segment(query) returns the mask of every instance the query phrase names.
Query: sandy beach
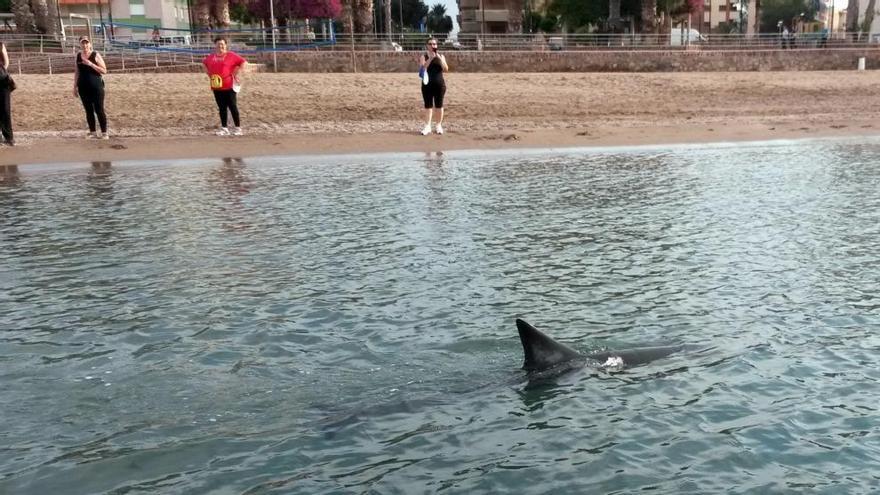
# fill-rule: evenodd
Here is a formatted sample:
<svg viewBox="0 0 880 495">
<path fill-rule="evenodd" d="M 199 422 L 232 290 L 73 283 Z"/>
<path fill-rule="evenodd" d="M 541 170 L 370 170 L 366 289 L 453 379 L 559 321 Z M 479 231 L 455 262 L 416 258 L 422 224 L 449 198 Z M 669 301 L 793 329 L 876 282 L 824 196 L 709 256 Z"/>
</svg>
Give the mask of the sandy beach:
<svg viewBox="0 0 880 495">
<path fill-rule="evenodd" d="M 246 137 L 215 137 L 219 118 L 204 74 L 110 74 L 106 78 L 108 116 L 112 140 L 88 142 L 82 106 L 72 94 L 72 75 L 19 75 L 13 98 L 13 117 L 18 147 L 0 149 L 0 164 L 104 161 L 326 153 L 354 153 L 540 147 L 598 146 L 711 142 L 868 135 L 880 134 L 880 72 L 836 72 L 724 73 L 592 73 L 448 74 L 446 135 L 419 136 L 421 99 L 416 74 L 248 74 L 239 102 Z"/>
</svg>

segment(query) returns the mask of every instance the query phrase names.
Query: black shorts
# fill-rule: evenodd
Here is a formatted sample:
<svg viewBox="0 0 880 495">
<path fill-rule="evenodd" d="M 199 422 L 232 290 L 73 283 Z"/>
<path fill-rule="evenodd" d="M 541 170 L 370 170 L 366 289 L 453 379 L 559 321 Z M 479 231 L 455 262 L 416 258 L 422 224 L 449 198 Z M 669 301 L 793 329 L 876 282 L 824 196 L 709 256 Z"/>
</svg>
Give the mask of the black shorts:
<svg viewBox="0 0 880 495">
<path fill-rule="evenodd" d="M 424 108 L 428 109 L 431 108 L 443 108 L 443 102 L 446 90 L 445 84 L 439 84 L 429 83 L 429 84 L 421 86 L 421 89 L 424 102 Z"/>
</svg>

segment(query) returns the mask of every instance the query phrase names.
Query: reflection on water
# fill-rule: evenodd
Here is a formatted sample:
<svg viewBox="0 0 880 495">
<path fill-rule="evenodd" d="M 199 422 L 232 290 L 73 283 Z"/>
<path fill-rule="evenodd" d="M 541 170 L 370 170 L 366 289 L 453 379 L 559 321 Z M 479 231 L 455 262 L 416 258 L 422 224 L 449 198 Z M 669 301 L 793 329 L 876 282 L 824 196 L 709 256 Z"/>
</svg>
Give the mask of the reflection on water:
<svg viewBox="0 0 880 495">
<path fill-rule="evenodd" d="M 0 190 L 0 406 L 7 426 L 0 435 L 0 493 L 488 493 L 503 492 L 548 493 L 786 493 L 866 493 L 877 484 L 867 467 L 879 461 L 871 439 L 878 421 L 880 272 L 875 241 L 880 233 L 880 145 L 829 143 L 518 155 L 436 153 L 356 159 L 232 158 L 165 167 L 138 167 L 98 162 L 85 169 L 47 173 L 4 168 Z M 686 342 L 712 348 L 612 374 L 589 369 L 527 387 L 514 322 L 520 316 L 579 350 Z"/>
<path fill-rule="evenodd" d="M 18 185 L 21 181 L 18 165 L 0 165 L 0 186 L 7 185 L 11 186 Z"/>
</svg>

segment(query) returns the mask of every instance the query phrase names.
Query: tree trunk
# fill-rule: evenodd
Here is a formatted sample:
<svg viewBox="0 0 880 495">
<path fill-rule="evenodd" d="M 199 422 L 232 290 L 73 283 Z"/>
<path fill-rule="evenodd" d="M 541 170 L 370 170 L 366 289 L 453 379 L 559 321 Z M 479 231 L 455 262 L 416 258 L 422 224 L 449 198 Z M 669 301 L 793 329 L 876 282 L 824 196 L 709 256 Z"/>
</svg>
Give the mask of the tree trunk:
<svg viewBox="0 0 880 495">
<path fill-rule="evenodd" d="M 354 27 L 356 33 L 368 33 L 372 31 L 372 0 L 353 0 L 352 4 Z"/>
<path fill-rule="evenodd" d="M 657 0 L 642 0 L 641 5 L 642 34 L 652 34 L 656 32 L 657 26 Z"/>
<path fill-rule="evenodd" d="M 47 34 L 47 29 L 51 30 L 51 18 L 51 14 L 47 0 L 31 0 L 31 7 L 33 12 L 37 33 Z"/>
<path fill-rule="evenodd" d="M 868 4 L 865 12 L 865 16 L 862 25 L 861 32 L 867 35 L 871 32 L 872 25 L 874 17 L 876 4 L 875 0 L 868 0 Z"/>
<path fill-rule="evenodd" d="M 16 26 L 17 32 L 25 34 L 37 33 L 36 28 L 35 19 L 30 4 L 29 0 L 12 0 L 12 9 Z"/>
<path fill-rule="evenodd" d="M 211 8 L 211 15 L 214 27 L 219 28 L 227 28 L 231 23 L 229 11 L 229 4 L 228 0 L 211 0 L 210 6 Z"/>
<path fill-rule="evenodd" d="M 56 37 L 60 35 L 58 20 L 58 9 L 57 0 L 45 0 L 46 9 L 46 16 L 42 19 L 43 23 L 43 26 L 38 26 L 43 33 Z"/>
<path fill-rule="evenodd" d="M 620 17 L 621 5 L 621 0 L 609 0 L 609 22 L 614 23 L 619 22 Z"/>
<path fill-rule="evenodd" d="M 211 13 L 211 8 L 209 0 L 194 0 L 192 9 L 194 9 L 192 13 L 195 27 L 200 28 L 211 28 L 211 22 L 212 18 Z"/>
<path fill-rule="evenodd" d="M 847 6 L 846 13 L 847 11 L 846 27 L 846 31 L 854 35 L 859 29 L 859 22 L 858 24 L 859 16 L 859 0 L 849 0 Z"/>
<path fill-rule="evenodd" d="M 391 0 L 382 0 L 384 9 L 384 19 L 385 31 L 389 39 L 391 39 L 392 28 L 391 5 Z"/>
</svg>

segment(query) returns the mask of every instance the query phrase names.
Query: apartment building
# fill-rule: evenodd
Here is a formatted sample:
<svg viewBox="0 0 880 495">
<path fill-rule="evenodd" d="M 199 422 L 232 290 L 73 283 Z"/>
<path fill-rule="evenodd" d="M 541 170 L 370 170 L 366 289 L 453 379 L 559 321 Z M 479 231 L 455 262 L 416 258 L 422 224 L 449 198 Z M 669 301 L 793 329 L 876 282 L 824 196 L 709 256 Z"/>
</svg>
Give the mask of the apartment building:
<svg viewBox="0 0 880 495">
<path fill-rule="evenodd" d="M 102 23 L 108 24 L 112 22 L 121 25 L 114 28 L 114 35 L 119 38 L 150 39 L 154 25 L 169 29 L 161 32 L 162 37 L 186 33 L 182 31 L 178 33 L 170 29 L 186 30 L 190 28 L 189 17 L 189 6 L 187 0 L 59 0 L 59 7 L 63 23 L 67 26 L 73 26 L 78 28 L 69 31 L 81 32 L 86 23 L 84 18 L 89 18 L 94 35 Z"/>
<path fill-rule="evenodd" d="M 521 33 L 522 27 L 523 0 L 457 0 L 459 10 L 458 21 L 461 34 L 492 34 Z"/>
</svg>

